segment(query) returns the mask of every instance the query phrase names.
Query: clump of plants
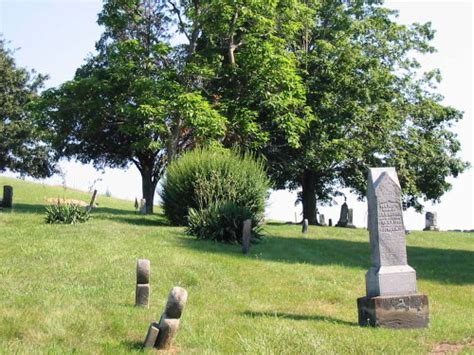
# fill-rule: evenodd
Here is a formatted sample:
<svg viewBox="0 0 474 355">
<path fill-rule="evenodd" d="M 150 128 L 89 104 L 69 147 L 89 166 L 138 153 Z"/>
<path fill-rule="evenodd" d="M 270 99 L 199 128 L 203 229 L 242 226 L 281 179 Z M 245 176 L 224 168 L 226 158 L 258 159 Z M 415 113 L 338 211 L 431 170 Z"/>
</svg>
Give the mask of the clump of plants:
<svg viewBox="0 0 474 355">
<path fill-rule="evenodd" d="M 234 150 L 211 148 L 202 148 L 187 153 L 168 167 L 161 192 L 162 205 L 166 216 L 170 222 L 176 225 L 188 225 L 187 232 L 199 238 L 234 243 L 240 243 L 243 220 L 252 219 L 252 233 L 255 238 L 260 235 L 258 226 L 264 214 L 265 202 L 269 195 L 270 182 L 265 170 L 264 161 L 250 153 L 244 153 Z"/>
<path fill-rule="evenodd" d="M 90 211 L 78 205 L 74 204 L 56 204 L 50 206 L 46 208 L 46 214 L 45 219 L 46 223 L 51 224 L 68 224 L 83 223 L 90 219 Z"/>
</svg>

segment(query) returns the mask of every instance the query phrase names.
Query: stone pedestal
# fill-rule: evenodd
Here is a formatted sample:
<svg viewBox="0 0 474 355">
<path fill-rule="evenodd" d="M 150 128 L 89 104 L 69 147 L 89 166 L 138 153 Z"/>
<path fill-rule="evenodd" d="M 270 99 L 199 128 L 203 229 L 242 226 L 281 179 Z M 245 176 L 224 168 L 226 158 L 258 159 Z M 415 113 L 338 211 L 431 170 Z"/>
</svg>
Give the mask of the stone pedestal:
<svg viewBox="0 0 474 355">
<path fill-rule="evenodd" d="M 429 312 L 428 297 L 423 294 L 413 294 L 411 295 L 396 295 L 392 296 L 364 297 L 357 299 L 358 311 L 359 326 L 368 326 L 390 328 L 423 328 L 429 326 Z"/>
</svg>

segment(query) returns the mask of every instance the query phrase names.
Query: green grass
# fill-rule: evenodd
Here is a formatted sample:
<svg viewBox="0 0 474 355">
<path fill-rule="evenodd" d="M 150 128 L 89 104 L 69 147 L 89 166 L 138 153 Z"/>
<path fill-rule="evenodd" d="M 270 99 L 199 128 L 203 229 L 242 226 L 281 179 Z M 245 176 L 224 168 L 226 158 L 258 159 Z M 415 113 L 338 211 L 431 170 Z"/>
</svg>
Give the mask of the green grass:
<svg viewBox="0 0 474 355">
<path fill-rule="evenodd" d="M 401 330 L 362 328 L 357 325 L 356 299 L 365 294 L 364 275 L 370 264 L 367 230 L 312 227 L 304 238 L 299 227 L 270 223 L 265 226 L 266 241 L 252 247 L 250 257 L 244 257 L 238 247 L 189 238 L 182 228 L 167 226 L 162 215 L 144 216 L 134 214 L 133 202 L 98 196 L 99 208 L 95 209 L 89 222 L 77 225 L 48 225 L 44 223 L 45 198 L 62 197 L 89 200 L 89 194 L 0 177 L 0 185 L 14 185 L 14 209 L 0 212 L 0 353 L 117 353 L 139 352 L 150 321 L 159 319 L 170 289 L 177 284 L 188 289 L 189 298 L 176 341 L 176 348 L 184 353 L 361 353 L 389 353 L 410 354 L 428 353 L 439 343 L 465 344 L 463 353 L 473 352 L 474 328 L 474 235 L 463 233 L 414 232 L 407 237 L 409 264 L 417 270 L 419 291 L 429 295 L 431 324 L 429 329 Z M 135 264 L 137 258 L 151 259 L 151 309 L 134 308 Z"/>
</svg>

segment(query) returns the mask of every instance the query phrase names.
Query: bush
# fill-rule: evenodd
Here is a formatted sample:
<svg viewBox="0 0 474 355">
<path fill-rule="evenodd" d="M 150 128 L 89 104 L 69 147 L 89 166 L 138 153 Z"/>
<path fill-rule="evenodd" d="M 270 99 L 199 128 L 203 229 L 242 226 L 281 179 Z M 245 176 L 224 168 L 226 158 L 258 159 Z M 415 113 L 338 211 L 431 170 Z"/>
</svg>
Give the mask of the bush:
<svg viewBox="0 0 474 355">
<path fill-rule="evenodd" d="M 52 205 L 46 208 L 46 214 L 45 219 L 46 223 L 51 224 L 70 224 L 81 223 L 85 222 L 90 218 L 90 214 L 89 210 L 75 204 L 59 204 L 55 205 Z"/>
<path fill-rule="evenodd" d="M 200 239 L 206 239 L 235 244 L 242 244 L 242 232 L 243 222 L 247 219 L 252 219 L 252 237 L 257 240 L 261 237 L 259 224 L 259 220 L 254 219 L 255 217 L 247 208 L 236 205 L 232 202 L 228 202 L 223 204 L 212 204 L 205 209 L 197 210 L 192 208 L 189 210 L 187 234 L 193 235 Z"/>
<path fill-rule="evenodd" d="M 164 211 L 166 216 L 170 222 L 176 225 L 185 225 L 188 221 L 188 214 L 191 209 L 202 214 L 201 219 L 206 215 L 214 215 L 220 211 L 228 211 L 227 203 L 231 203 L 235 206 L 247 209 L 254 220 L 258 220 L 262 218 L 269 189 L 270 183 L 265 171 L 263 159 L 257 159 L 250 153 L 241 154 L 237 151 L 221 149 L 197 149 L 187 153 L 169 165 L 160 194 Z"/>
</svg>

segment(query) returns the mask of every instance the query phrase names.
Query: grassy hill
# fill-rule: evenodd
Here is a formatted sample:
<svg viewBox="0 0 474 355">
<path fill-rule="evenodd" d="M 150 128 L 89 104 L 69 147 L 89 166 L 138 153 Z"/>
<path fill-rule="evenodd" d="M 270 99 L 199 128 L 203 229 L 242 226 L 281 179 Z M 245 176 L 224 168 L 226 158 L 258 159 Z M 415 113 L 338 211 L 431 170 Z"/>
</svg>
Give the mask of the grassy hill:
<svg viewBox="0 0 474 355">
<path fill-rule="evenodd" d="M 357 325 L 356 299 L 365 294 L 364 275 L 370 264 L 367 230 L 314 227 L 303 237 L 299 226 L 268 223 L 265 227 L 266 241 L 251 248 L 250 257 L 242 256 L 239 247 L 196 240 L 185 235 L 183 228 L 168 226 L 162 215 L 144 216 L 134 214 L 133 202 L 98 196 L 99 208 L 95 209 L 91 221 L 81 225 L 46 225 L 43 220 L 46 198 L 71 198 L 89 201 L 91 194 L 0 177 L 0 186 L 9 184 L 14 186 L 14 208 L 0 213 L 0 353 L 117 353 L 139 352 L 149 323 L 160 318 L 169 289 L 178 285 L 188 289 L 189 297 L 176 342 L 176 350 L 186 353 L 401 353 L 428 353 L 436 349 L 448 349 L 474 353 L 474 237 L 473 233 L 415 232 L 407 236 L 409 264 L 417 270 L 419 292 L 429 295 L 431 323 L 430 329 L 412 330 L 397 330 L 362 328 Z M 135 264 L 138 258 L 151 259 L 151 309 L 134 308 Z"/>
</svg>

